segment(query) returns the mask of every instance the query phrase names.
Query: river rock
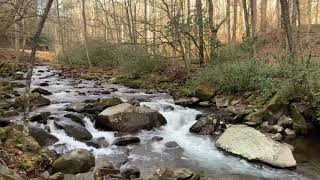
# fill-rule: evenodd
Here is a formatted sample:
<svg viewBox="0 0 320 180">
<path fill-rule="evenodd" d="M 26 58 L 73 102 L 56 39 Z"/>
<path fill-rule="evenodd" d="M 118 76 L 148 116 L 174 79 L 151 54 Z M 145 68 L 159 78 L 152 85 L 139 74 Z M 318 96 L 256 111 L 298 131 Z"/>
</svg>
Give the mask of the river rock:
<svg viewBox="0 0 320 180">
<path fill-rule="evenodd" d="M 294 123 L 293 119 L 289 117 L 285 116 L 282 116 L 279 120 L 277 124 L 278 125 L 283 127 L 284 128 L 292 128 Z"/>
<path fill-rule="evenodd" d="M 286 128 L 284 132 L 285 134 L 285 136 L 287 140 L 291 140 L 296 138 L 296 134 L 294 130 L 287 128 Z"/>
<path fill-rule="evenodd" d="M 128 166 L 130 167 L 125 166 L 125 167 L 120 168 L 120 174 L 125 178 L 130 179 L 139 178 L 140 176 L 140 171 L 137 167 L 133 166 Z"/>
<path fill-rule="evenodd" d="M 91 104 L 87 104 L 83 110 L 83 112 L 84 112 L 92 114 L 96 114 L 96 115 L 100 113 L 107 108 L 118 105 L 124 102 L 120 99 L 115 97 L 111 97 L 111 98 L 102 99 L 98 100 L 95 102 Z"/>
<path fill-rule="evenodd" d="M 90 132 L 84 127 L 79 124 L 74 122 L 70 120 L 55 120 L 54 123 L 56 126 L 60 128 L 65 130 L 65 131 L 69 136 L 73 137 L 77 140 L 82 141 L 87 141 L 93 138 Z"/>
<path fill-rule="evenodd" d="M 152 128 L 159 127 L 167 123 L 165 118 L 158 112 L 149 108 L 145 107 L 136 107 L 128 103 L 124 103 L 108 108 L 99 114 L 97 119 L 95 122 L 95 126 L 100 129 L 117 131 L 122 132 L 136 132 L 143 129 L 147 130 L 151 130 Z"/>
<path fill-rule="evenodd" d="M 30 135 L 38 142 L 40 146 L 48 146 L 52 145 L 57 142 L 58 142 L 58 138 L 57 138 L 53 135 L 49 133 L 45 130 L 39 127 L 33 126 L 31 126 L 29 127 L 30 131 Z"/>
<path fill-rule="evenodd" d="M 269 125 L 274 125 L 278 123 L 279 119 L 283 116 L 285 116 L 288 112 L 288 105 L 286 104 L 281 104 L 283 103 L 277 104 L 278 103 L 270 105 L 269 105 L 266 110 L 263 114 L 263 120 L 268 121 L 269 123 Z"/>
<path fill-rule="evenodd" d="M 220 120 L 216 118 L 217 117 L 213 114 L 207 116 L 205 116 L 199 119 L 189 130 L 190 132 L 199 134 L 204 135 L 211 135 L 215 133 L 215 131 L 217 131 L 220 125 Z"/>
<path fill-rule="evenodd" d="M 112 144 L 119 146 L 125 146 L 131 144 L 135 144 L 140 143 L 140 138 L 138 137 L 121 137 L 116 139 L 115 139 L 113 143 Z"/>
<path fill-rule="evenodd" d="M 265 135 L 261 133 L 253 128 L 243 125 L 233 125 L 225 131 L 218 139 L 216 142 L 216 146 L 225 150 L 230 153 L 238 155 L 252 161 L 259 161 L 278 167 L 283 168 L 287 168 L 296 166 L 296 161 L 293 156 L 292 152 L 289 147 L 273 140 Z"/>
<path fill-rule="evenodd" d="M 40 123 L 47 124 L 48 117 L 52 115 L 51 114 L 50 112 L 42 112 L 40 113 L 35 115 L 30 118 L 31 123 L 32 122 L 36 122 Z"/>
<path fill-rule="evenodd" d="M 73 103 L 72 103 L 68 105 L 65 109 L 66 111 L 70 111 L 75 112 L 82 113 L 84 109 L 87 105 L 87 103 L 77 102 Z"/>
<path fill-rule="evenodd" d="M 11 106 L 12 105 L 8 102 L 4 100 L 1 100 L 0 98 L 0 109 L 9 109 Z"/>
<path fill-rule="evenodd" d="M 85 142 L 88 146 L 93 146 L 91 147 L 99 148 L 103 147 L 105 148 L 109 146 L 109 144 L 107 140 L 103 137 L 98 137 L 100 138 L 94 138 L 90 140 Z"/>
<path fill-rule="evenodd" d="M 48 82 L 45 82 L 41 83 L 38 85 L 44 87 L 45 86 L 49 86 L 49 83 Z"/>
<path fill-rule="evenodd" d="M 30 106 L 40 107 L 43 106 L 50 105 L 50 100 L 44 97 L 38 93 L 31 93 L 30 96 Z M 14 104 L 12 105 L 16 108 L 23 108 L 25 105 L 26 100 L 26 96 L 24 95 L 21 96 L 16 98 Z"/>
<path fill-rule="evenodd" d="M 200 180 L 200 176 L 197 174 L 191 171 L 190 169 L 184 168 L 173 170 L 166 168 L 160 168 L 162 169 L 157 169 L 153 175 L 153 176 L 148 179 L 152 180 L 161 180 L 165 179 L 176 180 Z"/>
<path fill-rule="evenodd" d="M 42 88 L 36 88 L 32 90 L 32 93 L 38 93 L 44 95 L 52 95 L 52 93 L 47 90 L 46 90 Z"/>
<path fill-rule="evenodd" d="M 14 116 L 18 116 L 20 114 L 15 110 L 5 110 L 7 111 L 0 112 L 0 115 L 5 118 Z"/>
<path fill-rule="evenodd" d="M 175 99 L 175 104 L 182 106 L 190 106 L 194 105 L 199 102 L 199 99 L 195 97 L 190 97 L 192 98 L 183 98 L 176 100 Z"/>
<path fill-rule="evenodd" d="M 277 134 L 272 134 L 271 137 L 273 140 L 278 141 L 282 140 L 283 136 L 282 137 L 281 133 L 275 133 Z"/>
<path fill-rule="evenodd" d="M 174 141 L 170 141 L 166 143 L 165 144 L 164 146 L 168 148 L 180 148 L 179 144 Z"/>
<path fill-rule="evenodd" d="M 83 173 L 88 172 L 91 168 L 95 166 L 95 158 L 93 154 L 89 151 L 84 149 L 74 149 L 61 156 L 61 157 L 54 161 L 52 165 L 54 172 L 61 172 L 67 174 L 72 174 Z"/>
<path fill-rule="evenodd" d="M 65 114 L 64 117 L 68 118 L 73 121 L 77 123 L 78 123 L 84 127 L 85 127 L 85 124 L 82 118 L 79 116 L 78 115 L 69 113 L 70 114 Z"/>
</svg>

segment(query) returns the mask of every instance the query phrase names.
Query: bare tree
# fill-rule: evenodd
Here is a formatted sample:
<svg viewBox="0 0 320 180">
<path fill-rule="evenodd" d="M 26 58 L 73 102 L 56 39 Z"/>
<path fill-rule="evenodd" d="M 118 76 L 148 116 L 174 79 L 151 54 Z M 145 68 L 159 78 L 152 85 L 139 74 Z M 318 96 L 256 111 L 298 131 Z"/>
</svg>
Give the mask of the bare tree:
<svg viewBox="0 0 320 180">
<path fill-rule="evenodd" d="M 89 54 L 88 46 L 88 42 L 87 27 L 86 13 L 85 8 L 86 8 L 85 4 L 85 0 L 82 0 L 82 12 L 83 28 L 84 44 L 85 46 L 86 54 L 89 67 L 92 68 L 92 66 Z"/>
<path fill-rule="evenodd" d="M 32 46 L 31 53 L 28 66 L 26 81 L 25 95 L 26 101 L 24 113 L 24 125 L 23 132 L 25 135 L 29 135 L 29 131 L 30 109 L 30 103 L 31 85 L 33 69 L 37 48 L 37 44 L 42 31 L 44 25 L 51 7 L 53 0 L 48 0 L 44 12 L 38 25 L 35 33 L 32 40 Z"/>
<path fill-rule="evenodd" d="M 251 20 L 252 36 L 255 37 L 256 35 L 256 27 L 257 11 L 257 1 L 255 0 L 250 0 L 251 12 Z"/>
<path fill-rule="evenodd" d="M 233 11 L 233 20 L 232 35 L 232 41 L 234 44 L 237 40 L 237 31 L 238 15 L 238 0 L 234 0 Z"/>
<path fill-rule="evenodd" d="M 289 9 L 288 1 L 286 0 L 280 0 L 281 6 L 281 14 L 283 26 L 286 34 L 286 36 L 288 47 L 289 54 L 294 57 L 295 55 L 295 48 L 294 44 L 293 39 L 292 27 L 290 22 Z"/>
<path fill-rule="evenodd" d="M 267 27 L 267 8 L 268 0 L 261 0 L 261 17 L 260 30 L 263 34 L 266 33 Z"/>
<path fill-rule="evenodd" d="M 202 4 L 202 0 L 196 0 L 196 4 L 197 18 L 198 29 L 199 43 L 199 62 L 201 66 L 204 62 L 204 30 L 203 17 Z"/>
</svg>

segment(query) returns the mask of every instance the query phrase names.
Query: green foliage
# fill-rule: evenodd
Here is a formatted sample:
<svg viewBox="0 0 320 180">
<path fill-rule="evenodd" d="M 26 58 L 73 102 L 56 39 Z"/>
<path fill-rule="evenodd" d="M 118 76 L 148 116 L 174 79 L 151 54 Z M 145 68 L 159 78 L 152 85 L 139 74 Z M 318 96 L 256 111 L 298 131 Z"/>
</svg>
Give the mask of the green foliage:
<svg viewBox="0 0 320 180">
<path fill-rule="evenodd" d="M 145 48 L 136 45 L 120 44 L 115 45 L 113 44 L 107 44 L 103 42 L 97 41 L 90 41 L 88 48 L 90 59 L 94 66 L 103 65 L 111 66 L 113 67 L 118 66 L 122 67 L 131 74 L 135 75 L 152 72 L 159 71 L 166 67 L 166 63 L 163 57 L 155 55 L 149 55 Z M 66 50 L 66 54 L 64 56 L 60 55 L 59 57 L 59 61 L 66 64 L 70 63 L 74 65 L 88 65 L 86 53 L 84 45 L 81 44 L 73 46 L 69 49 Z"/>
<path fill-rule="evenodd" d="M 256 59 L 237 61 L 229 61 L 214 63 L 210 64 L 197 75 L 191 82 L 194 87 L 200 84 L 208 83 L 219 87 L 222 92 L 227 93 L 239 93 L 249 91 L 258 91 L 263 97 L 268 98 L 275 93 L 278 93 L 281 98 L 285 101 L 288 100 L 291 95 L 298 94 L 303 94 L 308 96 L 318 91 L 320 87 L 319 79 L 320 75 L 319 63 L 315 61 L 304 62 L 300 60 L 288 59 L 284 56 L 276 57 L 276 62 L 272 62 L 262 59 Z"/>
</svg>

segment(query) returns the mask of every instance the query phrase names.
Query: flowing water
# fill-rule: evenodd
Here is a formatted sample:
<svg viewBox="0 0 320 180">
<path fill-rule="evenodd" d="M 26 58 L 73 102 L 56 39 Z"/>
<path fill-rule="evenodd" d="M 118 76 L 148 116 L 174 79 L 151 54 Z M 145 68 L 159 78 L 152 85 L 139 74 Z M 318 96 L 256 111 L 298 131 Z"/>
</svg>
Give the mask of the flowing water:
<svg viewBox="0 0 320 180">
<path fill-rule="evenodd" d="M 140 145 L 129 145 L 129 157 L 127 157 L 124 149 L 113 146 L 98 149 L 91 147 L 68 136 L 64 131 L 55 127 L 53 121 L 49 121 L 51 132 L 55 136 L 60 140 L 52 147 L 61 153 L 76 148 L 84 148 L 92 151 L 98 160 L 108 159 L 120 164 L 124 162 L 128 162 L 124 165 L 135 165 L 141 169 L 143 177 L 151 175 L 156 169 L 161 167 L 178 168 L 186 167 L 202 173 L 207 177 L 204 179 L 308 179 L 299 171 L 277 169 L 263 165 L 250 163 L 240 158 L 229 155 L 217 149 L 214 144 L 216 140 L 208 136 L 202 136 L 189 133 L 189 129 L 196 121 L 196 116 L 202 112 L 194 109 L 190 109 L 175 105 L 172 97 L 166 94 L 147 94 L 142 90 L 134 90 L 122 86 L 104 83 L 100 84 L 92 81 L 59 77 L 59 71 L 55 70 L 50 70 L 45 66 L 37 66 L 34 71 L 32 88 L 38 87 L 41 82 L 48 82 L 50 86 L 41 88 L 47 89 L 54 94 L 48 96 L 44 96 L 51 100 L 51 105 L 34 110 L 33 114 L 50 111 L 53 116 L 60 118 L 67 113 L 64 110 L 67 105 L 73 102 L 80 102 L 84 100 L 92 99 L 105 98 L 113 96 L 118 97 L 125 101 L 133 97 L 142 101 L 141 105 L 156 109 L 165 117 L 168 123 L 163 127 L 150 131 L 143 131 L 134 135 L 140 137 L 141 141 Z M 103 137 L 111 144 L 115 137 L 115 132 L 107 132 L 96 130 L 93 124 L 89 117 L 85 117 L 85 126 L 94 138 Z M 181 148 L 169 149 L 163 145 L 169 141 L 174 141 L 178 143 Z M 101 91 L 109 89 L 118 89 L 109 95 L 102 95 Z M 155 136 L 160 136 L 165 139 L 161 141 L 155 141 L 151 139 Z"/>
</svg>

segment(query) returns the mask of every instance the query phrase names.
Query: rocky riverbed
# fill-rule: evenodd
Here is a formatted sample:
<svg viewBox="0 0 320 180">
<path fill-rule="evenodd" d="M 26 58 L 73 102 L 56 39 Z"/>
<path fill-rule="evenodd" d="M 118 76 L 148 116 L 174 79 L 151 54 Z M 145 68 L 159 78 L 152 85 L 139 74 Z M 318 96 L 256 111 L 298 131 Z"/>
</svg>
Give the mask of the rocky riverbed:
<svg viewBox="0 0 320 180">
<path fill-rule="evenodd" d="M 51 165 L 41 174 L 46 178 L 56 179 L 60 177 L 73 178 L 75 174 L 89 172 L 75 176 L 79 178 L 92 179 L 97 173 L 101 175 L 119 179 L 141 177 L 145 179 L 151 178 L 168 177 L 182 179 L 294 179 L 318 179 L 320 173 L 318 164 L 308 163 L 312 158 L 308 157 L 308 161 L 301 161 L 307 159 L 301 153 L 303 145 L 299 144 L 299 159 L 294 159 L 294 152 L 290 145 L 280 144 L 267 135 L 247 126 L 233 126 L 226 130 L 231 125 L 226 120 L 229 116 L 223 112 L 215 111 L 208 107 L 211 102 L 201 102 L 201 106 L 206 108 L 189 108 L 184 106 L 193 104 L 198 99 L 180 99 L 176 101 L 168 94 L 138 89 L 131 89 L 123 86 L 98 81 L 64 77 L 63 73 L 59 71 L 46 66 L 39 66 L 35 68 L 32 84 L 33 93 L 31 97 L 32 111 L 30 134 L 41 146 L 46 147 L 57 153 Z M 21 123 L 21 109 L 24 105 L 24 81 L 15 79 L 4 79 L 11 84 L 12 89 L 8 89 L 3 95 L 0 106 L 2 116 L 0 120 L 1 126 L 7 126 L 10 122 Z M 271 125 L 266 125 L 265 128 L 273 128 L 266 133 L 284 134 L 286 139 L 291 136 L 290 128 L 281 130 L 282 125 L 277 128 L 278 121 Z M 236 136 L 229 136 L 231 128 L 242 128 L 244 133 L 236 134 L 243 131 L 238 130 L 230 134 Z M 226 100 L 218 99 L 218 105 L 224 106 Z M 297 169 L 279 169 L 289 167 L 295 167 L 297 164 Z M 246 123 L 254 128 L 256 124 Z M 249 138 L 253 135 L 257 138 Z M 23 75 L 22 71 L 17 73 Z M 245 137 L 239 139 L 240 135 Z M 215 143 L 218 138 L 217 142 L 218 148 Z"/>
</svg>

